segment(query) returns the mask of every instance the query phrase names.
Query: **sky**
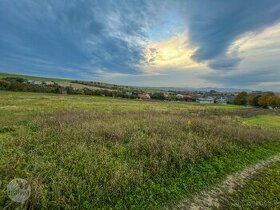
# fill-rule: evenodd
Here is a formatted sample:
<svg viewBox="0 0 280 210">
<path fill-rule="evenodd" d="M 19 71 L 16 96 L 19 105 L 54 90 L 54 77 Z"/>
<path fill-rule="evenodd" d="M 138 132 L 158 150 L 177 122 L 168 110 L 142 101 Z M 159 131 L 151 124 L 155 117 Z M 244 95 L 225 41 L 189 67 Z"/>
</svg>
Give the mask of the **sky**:
<svg viewBox="0 0 280 210">
<path fill-rule="evenodd" d="M 52 77 L 99 81 L 118 84 L 158 87 L 191 87 L 195 88 L 212 87 L 280 91 L 280 0 L 234 0 L 230 1 L 220 0 L 51 0 L 0 0 L 0 72 L 13 73 Z"/>
</svg>

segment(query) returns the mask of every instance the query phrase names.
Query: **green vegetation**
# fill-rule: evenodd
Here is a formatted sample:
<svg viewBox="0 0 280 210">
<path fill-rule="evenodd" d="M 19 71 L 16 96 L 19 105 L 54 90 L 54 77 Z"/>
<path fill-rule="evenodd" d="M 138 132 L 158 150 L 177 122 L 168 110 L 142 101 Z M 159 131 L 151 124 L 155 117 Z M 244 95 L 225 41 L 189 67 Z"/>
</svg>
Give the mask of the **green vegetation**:
<svg viewBox="0 0 280 210">
<path fill-rule="evenodd" d="M 12 74 L 4 73 L 0 73 L 0 79 L 2 79 L 8 77 L 18 77 L 30 80 L 43 81 L 48 81 L 63 82 L 70 82 L 70 80 L 64 79 L 51 78 L 45 77 L 40 77 L 25 75 Z"/>
<path fill-rule="evenodd" d="M 227 200 L 223 204 L 223 209 L 279 209 L 280 207 L 280 163 L 276 163 L 263 171 L 259 175 L 248 181 L 244 187 L 240 189 L 235 193 L 227 196 Z"/>
<path fill-rule="evenodd" d="M 280 116 L 270 115 L 258 115 L 260 116 L 256 116 L 248 118 L 247 118 L 244 122 L 249 125 L 258 126 L 263 128 L 274 129 L 280 129 Z"/>
<path fill-rule="evenodd" d="M 55 78 L 41 77 L 25 75 L 12 74 L 4 73 L 0 73 L 0 81 L 6 78 L 20 78 L 28 80 L 39 81 L 44 82 L 48 82 L 52 81 L 58 83 L 64 87 L 71 86 L 74 88 L 80 89 L 84 89 L 85 88 L 93 90 L 100 89 L 104 89 L 112 91 L 114 90 L 129 91 L 142 89 L 140 90 L 155 93 L 159 91 L 149 88 L 135 88 L 127 86 L 118 85 L 105 83 L 99 82 L 79 81 L 78 80 L 62 79 Z M 159 92 L 163 92 L 165 91 L 161 91 Z"/>
<path fill-rule="evenodd" d="M 10 92 L 0 91 L 0 176 L 3 182 L 0 188 L 0 206 L 5 208 L 10 202 L 4 188 L 13 178 L 23 178 L 28 180 L 32 187 L 31 197 L 22 207 L 26 209 L 95 209 L 99 208 L 108 209 L 156 209 L 172 205 L 184 198 L 189 196 L 219 181 L 227 175 L 252 163 L 280 152 L 280 133 L 275 129 L 263 129 L 243 122 L 252 117 L 260 115 L 278 115 L 275 111 L 222 105 L 202 105 L 194 103 L 167 102 L 130 100 L 92 96 Z M 13 203 L 10 208 L 15 208 L 20 205 Z"/>
<path fill-rule="evenodd" d="M 177 101 L 194 102 L 201 97 L 204 98 L 211 96 L 215 102 L 219 104 L 224 103 L 230 103 L 233 97 L 233 93 L 223 93 L 212 90 L 208 92 L 206 91 L 188 91 L 165 90 L 142 87 L 127 86 L 90 81 L 70 80 L 37 77 L 24 75 L 20 75 L 0 73 L 0 90 L 20 92 L 29 92 L 52 93 L 60 94 L 81 95 L 103 96 L 123 98 L 134 99 L 150 100 L 151 99 L 155 100 L 168 101 Z"/>
<path fill-rule="evenodd" d="M 280 96 L 279 96 L 272 92 L 260 93 L 253 93 L 249 94 L 246 92 L 241 92 L 235 96 L 233 103 L 236 105 L 247 105 L 264 108 L 271 108 L 280 109 Z"/>
</svg>

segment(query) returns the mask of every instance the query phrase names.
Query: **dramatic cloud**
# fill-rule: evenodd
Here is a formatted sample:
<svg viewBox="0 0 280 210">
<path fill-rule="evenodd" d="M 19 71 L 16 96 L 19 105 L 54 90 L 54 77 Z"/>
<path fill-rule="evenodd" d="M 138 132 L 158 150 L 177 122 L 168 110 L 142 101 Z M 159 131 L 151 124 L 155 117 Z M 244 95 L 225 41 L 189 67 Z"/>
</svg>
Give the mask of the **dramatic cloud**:
<svg viewBox="0 0 280 210">
<path fill-rule="evenodd" d="M 169 38 L 158 41 L 153 41 L 149 43 L 147 49 L 145 53 L 146 65 L 144 68 L 146 72 L 152 72 L 156 71 L 159 72 L 163 71 L 167 69 L 174 70 L 185 70 L 191 68 L 195 68 L 202 65 L 195 62 L 190 58 L 193 53 L 194 49 L 190 47 L 187 39 L 187 35 L 184 33 L 180 33 L 176 35 Z"/>
<path fill-rule="evenodd" d="M 189 19 L 189 37 L 191 42 L 198 47 L 192 58 L 199 62 L 210 61 L 210 67 L 219 69 L 223 68 L 226 69 L 234 67 L 242 60 L 239 58 L 237 53 L 229 55 L 228 49 L 233 42 L 241 36 L 248 32 L 258 32 L 280 20 L 280 2 L 277 0 L 256 0 L 252 1 L 248 0 L 236 0 L 232 1 L 216 0 L 211 1 L 205 0 L 189 1 L 186 17 Z"/>
<path fill-rule="evenodd" d="M 238 87 L 244 87 L 256 89 L 271 89 L 279 91 L 280 79 L 280 64 L 279 60 L 280 52 L 280 24 L 267 28 L 262 32 L 256 35 L 252 34 L 249 34 L 237 40 L 233 44 L 233 48 L 239 45 L 240 54 L 244 59 L 238 68 L 233 71 L 212 71 L 205 74 L 200 77 L 202 78 L 225 86 Z"/>
<path fill-rule="evenodd" d="M 123 0 L 117 1 L 82 0 L 66 1 L 47 0 L 37 1 L 32 1 L 2 0 L 0 3 L 0 53 L 2 66 L 8 65 L 12 62 L 17 63 L 18 56 L 24 56 L 31 59 L 23 59 L 19 62 L 24 62 L 26 67 L 30 64 L 29 68 L 38 68 L 38 64 L 30 60 L 43 60 L 39 63 L 46 68 L 48 64 L 50 69 L 59 66 L 66 68 L 87 71 L 103 70 L 106 71 L 132 73 L 138 71 L 137 66 L 142 59 L 143 55 L 143 45 L 146 39 L 145 31 L 152 22 L 148 19 L 154 15 L 154 5 L 150 5 L 147 1 L 135 0 L 127 1 Z M 20 66 L 14 66 L 21 71 Z"/>
<path fill-rule="evenodd" d="M 5 72 L 80 79 L 97 80 L 115 83 L 157 86 L 203 86 L 229 87 L 272 88 L 276 89 L 280 79 L 280 23 L 280 0 L 274 0 L 178 0 L 66 0 L 0 0 L 0 71 Z"/>
</svg>

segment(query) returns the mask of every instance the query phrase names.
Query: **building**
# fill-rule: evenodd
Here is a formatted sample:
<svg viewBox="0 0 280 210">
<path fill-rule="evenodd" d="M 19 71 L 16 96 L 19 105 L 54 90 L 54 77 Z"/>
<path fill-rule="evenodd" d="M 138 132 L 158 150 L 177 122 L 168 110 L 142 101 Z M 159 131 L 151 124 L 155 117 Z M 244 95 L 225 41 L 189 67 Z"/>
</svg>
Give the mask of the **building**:
<svg viewBox="0 0 280 210">
<path fill-rule="evenodd" d="M 151 99 L 150 95 L 147 93 L 142 93 L 138 95 L 139 99 L 146 100 L 147 100 Z"/>
<path fill-rule="evenodd" d="M 194 101 L 193 97 L 191 95 L 187 95 L 184 97 L 186 101 L 190 102 Z"/>
<path fill-rule="evenodd" d="M 43 83 L 43 84 L 48 85 L 50 86 L 56 84 L 52 81 L 46 81 L 44 82 Z"/>
<path fill-rule="evenodd" d="M 183 100 L 184 99 L 184 95 L 180 94 L 177 94 L 176 97 L 177 100 Z"/>
<path fill-rule="evenodd" d="M 42 85 L 42 82 L 40 81 L 33 81 L 33 84 L 36 85 Z"/>
<path fill-rule="evenodd" d="M 221 98 L 216 99 L 216 103 L 221 104 L 227 104 L 228 103 L 228 99 L 226 98 L 221 97 Z"/>
<path fill-rule="evenodd" d="M 208 98 L 199 98 L 198 97 L 197 102 L 202 103 L 207 103 L 211 104 L 214 103 L 214 98 L 210 97 L 206 97 Z"/>
</svg>

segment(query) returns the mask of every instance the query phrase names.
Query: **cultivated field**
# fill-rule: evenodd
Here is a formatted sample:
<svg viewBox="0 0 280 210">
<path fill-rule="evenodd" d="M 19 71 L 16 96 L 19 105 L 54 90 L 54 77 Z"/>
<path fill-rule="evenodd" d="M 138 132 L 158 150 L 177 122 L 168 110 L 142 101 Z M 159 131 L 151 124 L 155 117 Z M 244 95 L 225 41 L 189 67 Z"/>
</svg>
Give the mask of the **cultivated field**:
<svg viewBox="0 0 280 210">
<path fill-rule="evenodd" d="M 0 207 L 14 209 L 18 207 L 28 209 L 149 209 L 172 208 L 185 199 L 221 181 L 228 175 L 280 152 L 280 114 L 275 111 L 228 105 L 202 105 L 194 103 L 141 101 L 88 96 L 78 96 L 30 93 L 0 92 L 0 179 L 2 183 L 0 187 Z M 6 192 L 6 186 L 13 178 L 22 178 L 28 180 L 31 186 L 31 196 L 24 204 L 12 203 Z M 239 206 L 235 203 L 225 203 L 224 206 Z"/>
</svg>

